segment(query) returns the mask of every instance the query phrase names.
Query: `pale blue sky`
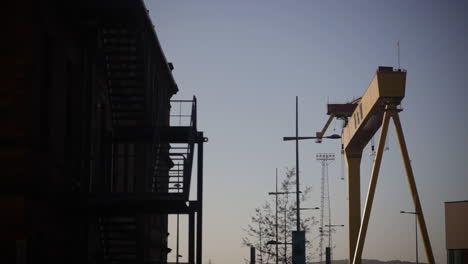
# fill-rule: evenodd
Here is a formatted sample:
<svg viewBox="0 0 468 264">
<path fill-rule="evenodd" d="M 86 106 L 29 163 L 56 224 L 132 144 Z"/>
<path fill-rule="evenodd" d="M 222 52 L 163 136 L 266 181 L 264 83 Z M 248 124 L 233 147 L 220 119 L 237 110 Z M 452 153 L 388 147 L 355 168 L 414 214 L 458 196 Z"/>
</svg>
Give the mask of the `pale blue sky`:
<svg viewBox="0 0 468 264">
<path fill-rule="evenodd" d="M 445 263 L 444 201 L 468 199 L 467 155 L 468 144 L 466 140 L 468 86 L 468 1 L 412 1 L 256 0 L 145 0 L 166 56 L 175 66 L 174 74 L 180 90 L 176 98 L 198 97 L 199 127 L 210 139 L 205 148 L 204 260 L 212 259 L 213 263 L 237 264 L 250 254 L 248 249 L 241 247 L 242 228 L 246 227 L 253 209 L 269 198 L 267 193 L 274 190 L 274 175 L 276 166 L 283 172 L 285 167 L 294 167 L 294 143 L 282 142 L 282 137 L 294 135 L 294 101 L 297 94 L 300 105 L 300 135 L 310 135 L 323 126 L 327 102 L 344 102 L 363 95 L 378 65 L 397 66 L 396 41 L 401 41 L 401 66 L 408 70 L 406 95 L 401 117 L 435 256 L 438 263 Z M 395 135 L 392 130 L 389 141 L 390 150 L 385 153 L 363 258 L 414 260 L 414 227 L 412 216 L 399 214 L 399 210 L 413 210 Z M 340 144 L 337 140 L 319 145 L 312 142 L 301 142 L 301 183 L 313 186 L 314 196 L 305 206 L 317 206 L 320 202 L 320 165 L 314 160 L 317 152 L 339 152 Z M 333 223 L 347 225 L 346 182 L 341 180 L 341 157 L 330 166 Z M 337 231 L 334 238 L 337 247 L 334 253 L 336 259 L 346 258 L 347 248 L 347 228 Z M 370 169 L 370 158 L 364 158 L 362 166 L 362 198 L 366 195 Z M 339 122 L 332 124 L 330 132 L 340 132 Z M 420 258 L 426 259 L 420 246 Z"/>
</svg>

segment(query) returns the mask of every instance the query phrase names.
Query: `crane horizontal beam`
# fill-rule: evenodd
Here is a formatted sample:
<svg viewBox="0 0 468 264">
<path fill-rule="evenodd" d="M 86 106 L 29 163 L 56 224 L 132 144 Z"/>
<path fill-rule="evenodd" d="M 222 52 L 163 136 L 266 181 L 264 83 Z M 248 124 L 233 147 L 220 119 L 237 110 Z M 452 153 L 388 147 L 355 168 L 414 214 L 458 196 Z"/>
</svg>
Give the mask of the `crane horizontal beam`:
<svg viewBox="0 0 468 264">
<path fill-rule="evenodd" d="M 342 143 L 345 151 L 361 151 L 380 127 L 382 123 L 385 104 L 390 104 L 399 105 L 405 95 L 406 72 L 401 70 L 394 71 L 392 67 L 379 67 L 369 86 L 354 110 L 350 118 L 342 132 Z"/>
</svg>

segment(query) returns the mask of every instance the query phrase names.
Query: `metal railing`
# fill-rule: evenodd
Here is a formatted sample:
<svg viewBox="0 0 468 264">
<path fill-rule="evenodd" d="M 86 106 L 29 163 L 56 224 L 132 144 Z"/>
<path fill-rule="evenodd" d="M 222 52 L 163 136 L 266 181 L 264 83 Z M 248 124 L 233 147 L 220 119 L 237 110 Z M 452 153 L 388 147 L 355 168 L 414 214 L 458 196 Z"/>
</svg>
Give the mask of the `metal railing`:
<svg viewBox="0 0 468 264">
<path fill-rule="evenodd" d="M 172 106 L 170 116 L 170 126 L 181 126 L 192 127 L 196 132 L 197 126 L 197 114 L 196 116 L 197 100 L 195 95 L 192 100 L 170 100 Z"/>
<path fill-rule="evenodd" d="M 155 171 L 155 175 L 152 188 L 154 192 L 165 192 L 171 194 L 181 194 L 188 199 L 190 190 L 191 176 L 192 170 L 194 146 L 196 137 L 196 99 L 194 96 L 192 100 L 171 100 L 170 128 L 177 128 L 179 133 L 186 133 L 183 136 L 185 142 L 169 143 L 169 147 L 166 154 L 171 161 L 171 166 L 161 167 Z"/>
</svg>

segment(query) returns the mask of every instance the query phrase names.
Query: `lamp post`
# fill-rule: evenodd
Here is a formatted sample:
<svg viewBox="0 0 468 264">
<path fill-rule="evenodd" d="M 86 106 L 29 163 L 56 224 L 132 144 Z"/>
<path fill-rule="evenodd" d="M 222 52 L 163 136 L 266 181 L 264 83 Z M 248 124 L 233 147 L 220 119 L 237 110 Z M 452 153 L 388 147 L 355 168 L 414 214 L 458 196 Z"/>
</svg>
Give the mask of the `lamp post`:
<svg viewBox="0 0 468 264">
<path fill-rule="evenodd" d="M 279 196 L 275 195 L 275 229 L 276 241 L 278 241 L 278 209 L 277 211 L 278 203 L 278 197 Z M 278 171 L 276 167 L 276 180 L 275 191 L 278 192 Z M 278 264 L 278 243 L 276 246 L 276 264 Z"/>
<path fill-rule="evenodd" d="M 321 207 L 317 207 L 307 208 L 302 207 L 300 208 L 293 208 L 293 210 L 319 210 L 320 208 Z"/>
<path fill-rule="evenodd" d="M 297 193 L 295 192 L 278 192 L 278 191 L 277 168 L 276 171 L 276 191 L 274 192 L 270 192 L 267 194 L 271 195 L 275 195 L 276 200 L 275 207 L 275 223 L 276 237 L 276 241 L 278 241 L 278 195 L 282 195 L 284 194 L 288 195 L 290 193 Z M 284 217 L 284 236 L 285 242 L 287 239 L 287 209 L 285 204 Z M 289 243 L 276 243 L 276 263 L 278 264 L 278 246 L 279 244 L 283 244 L 285 245 L 285 262 L 286 264 L 287 251 L 287 247 L 286 245 Z M 274 243 L 269 243 L 273 241 L 269 241 L 268 240 L 267 245 L 271 245 Z"/>
<path fill-rule="evenodd" d="M 341 136 L 337 134 L 333 134 L 328 136 L 318 137 L 298 137 L 296 132 L 296 137 L 283 137 L 283 141 L 289 141 L 294 140 L 296 141 L 296 145 L 299 140 L 314 139 L 320 139 L 320 141 L 321 143 L 321 139 L 325 138 L 328 139 L 340 139 L 341 137 Z M 299 219 L 300 206 L 298 202 L 297 205 L 298 208 L 296 208 L 297 214 L 297 219 Z M 296 155 L 298 155 L 297 148 L 296 149 Z M 296 180 L 296 183 L 298 183 L 298 177 Z M 299 195 L 297 195 L 297 199 L 299 199 Z M 299 222 L 298 224 L 298 231 L 299 229 Z M 298 184 L 296 186 L 298 189 Z"/>
<path fill-rule="evenodd" d="M 298 96 L 296 96 L 296 113 L 295 132 L 295 137 L 284 137 L 283 140 L 284 141 L 294 140 L 296 146 L 295 150 L 296 154 L 296 207 L 296 232 L 293 232 L 293 241 L 296 241 L 297 246 L 296 244 L 293 248 L 293 264 L 301 264 L 305 263 L 305 255 L 303 254 L 305 251 L 305 233 L 300 231 L 300 198 L 299 194 L 300 190 L 300 180 L 299 176 L 300 172 L 299 167 L 299 140 L 304 139 L 311 139 L 334 138 L 342 138 L 338 135 L 334 135 L 326 137 L 299 137 L 298 132 Z M 298 251 L 294 254 L 294 250 Z"/>
<path fill-rule="evenodd" d="M 268 245 L 273 245 L 286 244 L 284 245 L 289 244 L 293 244 L 289 242 L 283 242 L 272 240 L 269 241 L 265 244 Z"/>
<path fill-rule="evenodd" d="M 417 223 L 417 219 L 418 213 L 416 212 L 414 212 L 400 211 L 400 213 L 405 214 L 413 214 L 415 217 L 415 248 L 416 260 L 416 264 L 418 264 L 418 238 Z"/>
<path fill-rule="evenodd" d="M 321 139 L 325 138 L 330 139 L 339 139 L 342 137 L 341 136 L 337 134 L 329 135 L 331 136 L 317 137 L 299 137 L 297 134 L 297 130 L 296 133 L 296 137 L 283 137 L 283 141 L 288 141 L 295 140 L 296 142 L 296 194 L 296 203 L 298 207 L 296 211 L 297 211 L 297 222 L 297 231 L 300 231 L 300 216 L 299 187 L 299 178 L 298 159 L 298 142 L 299 140 L 312 139 Z M 296 98 L 296 114 L 297 112 L 297 96 Z M 297 122 L 297 115 L 296 117 L 296 122 Z M 296 127 L 297 127 L 297 123 L 296 123 Z"/>
<path fill-rule="evenodd" d="M 283 141 L 289 141 L 299 139 L 297 140 L 314 139 L 324 139 L 322 138 L 331 139 L 340 139 L 341 137 L 341 136 L 337 134 L 333 134 L 329 136 L 319 137 L 283 137 Z"/>
<path fill-rule="evenodd" d="M 281 242 L 277 240 L 271 240 L 267 242 L 266 245 L 275 245 L 277 249 L 278 247 L 278 245 L 285 245 L 285 250 L 288 244 L 291 245 L 292 245 L 292 243 L 286 242 Z M 286 252 L 286 250 L 285 251 L 285 263 L 287 263 Z M 278 253 L 276 256 L 276 261 L 278 261 Z M 285 238 L 286 240 L 286 237 Z"/>
<path fill-rule="evenodd" d="M 318 210 L 321 208 L 319 207 L 313 207 L 305 208 L 307 207 L 302 207 L 300 208 L 294 208 L 294 210 Z"/>
<path fill-rule="evenodd" d="M 332 236 L 331 227 L 344 227 L 344 225 L 343 224 L 339 225 L 335 225 L 329 224 L 330 225 L 325 225 L 325 227 L 328 227 L 329 242 L 330 254 L 330 264 L 332 260 Z"/>
<path fill-rule="evenodd" d="M 276 241 L 278 241 L 278 195 L 275 195 L 275 231 Z M 275 192 L 278 193 L 278 170 L 276 167 L 276 173 Z M 278 264 L 278 244 L 276 244 L 276 264 Z"/>
<path fill-rule="evenodd" d="M 299 210 L 317 210 L 321 208 L 318 207 L 315 207 L 311 208 L 299 208 Z M 294 208 L 294 210 L 297 210 L 297 208 Z"/>
<path fill-rule="evenodd" d="M 324 139 L 322 138 L 331 139 L 339 139 L 342 137 L 341 136 L 337 134 L 333 134 L 329 136 L 319 137 L 299 137 L 297 133 L 297 96 L 296 99 L 296 136 L 294 137 L 283 137 L 283 141 L 288 141 L 295 140 L 296 142 L 296 191 L 299 192 L 299 184 L 298 153 L 298 140 L 315 139 Z M 296 198 L 296 203 L 298 208 L 296 208 L 297 214 L 297 231 L 300 231 L 300 210 L 299 193 L 297 193 Z"/>
</svg>

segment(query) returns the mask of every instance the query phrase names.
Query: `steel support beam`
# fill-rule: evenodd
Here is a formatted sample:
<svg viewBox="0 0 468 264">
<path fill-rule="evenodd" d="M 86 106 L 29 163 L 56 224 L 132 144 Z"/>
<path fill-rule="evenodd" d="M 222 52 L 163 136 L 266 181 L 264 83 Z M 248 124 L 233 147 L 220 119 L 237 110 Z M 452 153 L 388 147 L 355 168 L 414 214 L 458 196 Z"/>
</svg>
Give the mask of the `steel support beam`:
<svg viewBox="0 0 468 264">
<path fill-rule="evenodd" d="M 364 215 L 362 221 L 360 225 L 359 233 L 357 241 L 356 249 L 353 258 L 353 264 L 361 264 L 361 258 L 365 240 L 370 216 L 374 197 L 378 177 L 386 139 L 390 117 L 390 114 L 387 110 L 384 114 L 382 127 L 376 157 L 373 166 L 372 173 L 369 185 L 367 197 L 364 209 Z"/>
<path fill-rule="evenodd" d="M 360 188 L 360 168 L 362 156 L 362 150 L 357 151 L 345 151 L 348 174 L 348 228 L 349 232 L 348 234 L 349 250 L 348 255 L 351 262 L 353 259 L 359 232 L 359 228 L 361 220 L 361 206 L 360 197 L 361 193 Z"/>
<path fill-rule="evenodd" d="M 196 224 L 197 226 L 196 239 L 197 237 L 196 244 L 196 264 L 202 264 L 202 244 L 203 220 L 202 222 L 203 214 L 203 149 L 204 139 L 203 132 L 198 132 L 197 139 L 197 151 L 198 149 L 197 156 L 197 199 L 198 203 L 197 218 Z"/>
<path fill-rule="evenodd" d="M 390 118 L 393 118 L 396 130 L 408 182 L 412 196 L 415 209 L 425 248 L 427 260 L 429 264 L 434 264 L 435 262 L 426 226 L 423 213 L 418 194 L 410 161 L 402 128 L 398 113 L 398 110 L 395 105 L 387 105 L 383 120 L 382 128 L 377 151 L 376 157 L 373 168 L 367 197 L 365 206 L 363 219 L 361 225 L 352 264 L 360 264 L 369 220 L 379 172 L 385 144 Z"/>
<path fill-rule="evenodd" d="M 422 236 L 426 254 L 427 260 L 429 264 L 434 264 L 435 262 L 430 241 L 426 226 L 425 220 L 416 185 L 407 148 L 401 124 L 397 110 L 391 112 L 395 126 L 402 156 L 404 164 L 408 182 L 412 196 L 418 221 Z"/>
<path fill-rule="evenodd" d="M 194 264 L 195 262 L 195 217 L 194 212 L 190 212 L 192 213 L 189 213 L 189 231 L 188 252 L 189 256 L 188 260 L 189 264 Z"/>
</svg>

